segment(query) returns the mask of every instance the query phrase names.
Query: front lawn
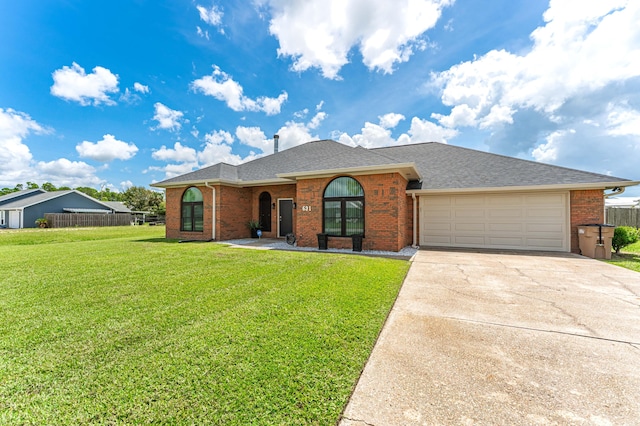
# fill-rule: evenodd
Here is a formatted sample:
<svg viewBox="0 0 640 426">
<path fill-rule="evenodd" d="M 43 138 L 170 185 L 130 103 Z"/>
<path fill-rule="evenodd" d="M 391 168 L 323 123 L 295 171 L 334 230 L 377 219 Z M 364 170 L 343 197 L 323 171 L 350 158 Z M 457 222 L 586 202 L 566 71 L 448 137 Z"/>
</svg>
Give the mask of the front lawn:
<svg viewBox="0 0 640 426">
<path fill-rule="evenodd" d="M 607 261 L 607 262 L 629 269 L 640 272 L 640 241 L 626 247 L 622 249 L 620 254 L 612 253 L 612 259 Z"/>
<path fill-rule="evenodd" d="M 238 249 L 212 243 L 180 243 L 164 240 L 164 227 L 123 227 L 97 229 L 1 231 L 0 239 L 0 424 L 130 424 L 151 423 L 174 424 L 334 424 L 346 404 L 409 266 L 405 261 L 347 255 Z"/>
</svg>

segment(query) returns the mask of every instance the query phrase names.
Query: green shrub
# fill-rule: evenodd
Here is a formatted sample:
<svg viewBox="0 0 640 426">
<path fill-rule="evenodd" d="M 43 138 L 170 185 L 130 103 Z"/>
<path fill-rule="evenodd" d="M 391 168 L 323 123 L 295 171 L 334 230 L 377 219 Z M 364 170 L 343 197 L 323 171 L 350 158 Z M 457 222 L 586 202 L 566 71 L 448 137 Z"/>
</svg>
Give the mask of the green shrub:
<svg viewBox="0 0 640 426">
<path fill-rule="evenodd" d="M 632 227 L 624 226 L 615 228 L 614 235 L 612 241 L 612 246 L 616 253 L 619 253 L 621 249 L 625 247 L 638 241 L 640 237 L 639 230 Z"/>
</svg>

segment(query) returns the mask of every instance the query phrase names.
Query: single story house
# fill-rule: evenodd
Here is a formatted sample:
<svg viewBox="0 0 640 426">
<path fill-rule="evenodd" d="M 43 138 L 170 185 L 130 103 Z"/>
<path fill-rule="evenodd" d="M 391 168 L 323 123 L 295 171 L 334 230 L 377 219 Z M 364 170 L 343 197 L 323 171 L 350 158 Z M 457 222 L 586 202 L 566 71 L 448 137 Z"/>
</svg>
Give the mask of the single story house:
<svg viewBox="0 0 640 426">
<path fill-rule="evenodd" d="M 29 228 L 36 227 L 35 220 L 44 217 L 46 213 L 99 213 L 106 214 L 131 212 L 122 203 L 114 204 L 97 200 L 81 192 L 75 190 L 47 191 L 39 189 L 14 192 L 0 197 L 0 227 L 17 228 Z"/>
<path fill-rule="evenodd" d="M 604 191 L 634 185 L 640 182 L 518 159 L 435 142 L 370 149 L 348 146 L 329 139 L 305 143 L 237 166 L 220 163 L 151 185 L 166 190 L 166 238 L 189 240 L 225 240 L 249 237 L 248 221 L 260 221 L 263 237 L 282 238 L 293 233 L 299 246 L 317 247 L 319 234 L 327 234 L 329 248 L 351 248 L 353 234 L 363 235 L 363 249 L 398 251 L 408 245 L 578 252 L 577 225 L 604 222 Z"/>
</svg>

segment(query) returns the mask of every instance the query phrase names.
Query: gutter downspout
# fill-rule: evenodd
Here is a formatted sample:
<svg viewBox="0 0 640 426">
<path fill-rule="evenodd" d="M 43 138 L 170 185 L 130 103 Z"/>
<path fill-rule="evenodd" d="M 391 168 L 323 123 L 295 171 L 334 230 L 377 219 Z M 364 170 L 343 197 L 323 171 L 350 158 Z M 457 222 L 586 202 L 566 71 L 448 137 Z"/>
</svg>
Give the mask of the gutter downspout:
<svg viewBox="0 0 640 426">
<path fill-rule="evenodd" d="M 412 247 L 415 248 L 419 248 L 418 244 L 417 243 L 417 222 L 418 224 L 417 215 L 417 199 L 415 193 L 412 193 L 413 205 L 413 243 Z"/>
<path fill-rule="evenodd" d="M 212 241 L 216 241 L 216 210 L 215 187 L 210 186 L 208 182 L 205 182 L 205 187 L 210 188 L 212 191 Z"/>
<path fill-rule="evenodd" d="M 604 196 L 606 198 L 611 198 L 609 197 L 620 195 L 625 192 L 626 187 L 617 187 L 612 189 L 613 192 L 608 194 L 605 193 Z"/>
</svg>

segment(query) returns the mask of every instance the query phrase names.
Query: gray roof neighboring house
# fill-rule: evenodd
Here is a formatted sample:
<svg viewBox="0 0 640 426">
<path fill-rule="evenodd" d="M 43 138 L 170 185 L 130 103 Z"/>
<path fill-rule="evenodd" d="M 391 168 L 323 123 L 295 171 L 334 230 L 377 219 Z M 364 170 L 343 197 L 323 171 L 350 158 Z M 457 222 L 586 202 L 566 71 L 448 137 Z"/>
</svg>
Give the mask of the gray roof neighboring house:
<svg viewBox="0 0 640 426">
<path fill-rule="evenodd" d="M 417 192 L 464 191 L 497 189 L 540 188 L 609 188 L 634 185 L 640 182 L 530 161 L 434 142 L 369 149 L 358 146 L 354 148 L 332 140 L 321 140 L 307 143 L 236 166 L 221 163 L 153 184 L 156 188 L 208 183 L 219 183 L 242 186 L 288 183 L 300 178 L 341 174 L 355 174 L 397 171 L 401 173 L 410 181 L 407 189 Z"/>
<path fill-rule="evenodd" d="M 129 213 L 133 212 L 122 202 L 116 201 L 101 201 L 101 203 L 111 208 L 114 213 Z"/>
<path fill-rule="evenodd" d="M 31 196 L 35 195 L 35 194 L 47 192 L 44 190 L 39 188 L 37 189 L 30 189 L 18 191 L 7 194 L 0 196 L 0 205 L 4 204 Z"/>
<path fill-rule="evenodd" d="M 0 204 L 0 210 L 20 210 L 26 208 L 48 201 L 70 194 L 77 194 L 105 207 L 105 212 L 109 212 L 113 209 L 104 202 L 95 199 L 79 191 L 73 190 L 63 190 L 59 191 L 55 191 L 38 193 L 28 197 L 6 203 Z"/>
</svg>

